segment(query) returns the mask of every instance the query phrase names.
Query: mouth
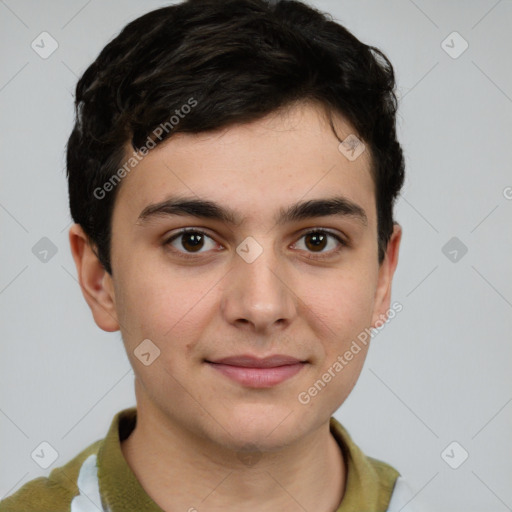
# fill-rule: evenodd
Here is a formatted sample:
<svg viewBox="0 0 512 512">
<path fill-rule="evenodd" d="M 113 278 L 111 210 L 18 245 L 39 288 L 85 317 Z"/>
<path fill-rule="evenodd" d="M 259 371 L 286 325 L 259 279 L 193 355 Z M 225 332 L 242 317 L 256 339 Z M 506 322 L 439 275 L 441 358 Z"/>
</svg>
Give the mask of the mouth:
<svg viewBox="0 0 512 512">
<path fill-rule="evenodd" d="M 220 359 L 212 361 L 204 360 L 210 367 L 219 372 L 226 377 L 246 387 L 255 388 L 268 388 L 273 387 L 291 378 L 301 371 L 308 362 L 296 358 L 284 355 L 275 355 L 264 358 L 259 358 L 248 355 L 239 355 Z"/>
</svg>

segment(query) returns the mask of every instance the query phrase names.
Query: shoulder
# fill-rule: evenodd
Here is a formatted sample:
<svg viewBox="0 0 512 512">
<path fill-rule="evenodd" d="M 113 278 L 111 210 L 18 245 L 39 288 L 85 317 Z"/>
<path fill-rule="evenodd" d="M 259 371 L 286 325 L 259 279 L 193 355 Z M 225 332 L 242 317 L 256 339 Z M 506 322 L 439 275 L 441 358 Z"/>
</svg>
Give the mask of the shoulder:
<svg viewBox="0 0 512 512">
<path fill-rule="evenodd" d="M 26 483 L 14 493 L 0 501 L 0 512 L 62 512 L 69 512 L 73 498 L 80 493 L 78 479 L 85 461 L 92 455 L 96 455 L 103 440 L 101 439 L 90 445 L 63 466 L 53 469 L 48 477 L 40 477 Z"/>
</svg>

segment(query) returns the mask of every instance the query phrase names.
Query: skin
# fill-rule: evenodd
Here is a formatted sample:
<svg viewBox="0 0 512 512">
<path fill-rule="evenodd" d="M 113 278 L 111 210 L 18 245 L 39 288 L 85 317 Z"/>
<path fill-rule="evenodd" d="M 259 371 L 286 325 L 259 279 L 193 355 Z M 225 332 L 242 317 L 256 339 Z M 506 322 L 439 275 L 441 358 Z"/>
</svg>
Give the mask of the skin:
<svg viewBox="0 0 512 512">
<path fill-rule="evenodd" d="M 368 150 L 351 162 L 337 149 L 339 144 L 320 106 L 304 102 L 251 123 L 200 134 L 177 134 L 151 151 L 122 182 L 114 207 L 111 261 L 113 277 L 104 271 L 80 226 L 75 223 L 68 233 L 82 291 L 98 326 L 108 332 L 120 330 L 134 372 L 138 415 L 137 427 L 122 445 L 123 455 L 148 494 L 166 511 L 183 510 L 335 511 L 345 491 L 346 467 L 342 453 L 329 430 L 329 419 L 347 398 L 360 375 L 369 345 L 361 345 L 362 350 L 305 406 L 296 397 L 309 389 L 350 346 L 360 333 L 387 316 L 402 231 L 396 223 L 383 263 L 379 266 L 377 254 L 377 214 Z M 204 361 L 240 354 L 266 355 L 286 354 L 308 362 L 297 375 L 275 386 L 262 389 L 248 388 L 222 375 Z M 246 221 L 238 225 L 186 216 L 160 216 L 143 225 L 136 220 L 145 206 L 165 199 L 171 194 L 184 194 L 214 201 L 237 211 Z M 323 216 L 278 226 L 273 219 L 278 210 L 298 201 L 330 197 L 341 194 L 362 207 L 367 214 L 367 226 L 352 217 Z M 318 249 L 303 232 L 322 227 L 351 241 L 347 248 L 331 237 Z M 150 339 L 160 350 L 160 356 L 146 367 L 133 353 L 143 339 Z M 163 243 L 185 226 L 208 232 L 196 253 L 188 237 L 179 237 L 166 247 Z M 248 264 L 235 250 L 250 235 L 264 250 L 254 262 Z M 340 140 L 355 131 L 339 116 L 334 123 Z M 196 254 L 193 260 L 180 259 L 179 254 Z M 240 454 L 253 454 L 250 465 Z"/>
</svg>

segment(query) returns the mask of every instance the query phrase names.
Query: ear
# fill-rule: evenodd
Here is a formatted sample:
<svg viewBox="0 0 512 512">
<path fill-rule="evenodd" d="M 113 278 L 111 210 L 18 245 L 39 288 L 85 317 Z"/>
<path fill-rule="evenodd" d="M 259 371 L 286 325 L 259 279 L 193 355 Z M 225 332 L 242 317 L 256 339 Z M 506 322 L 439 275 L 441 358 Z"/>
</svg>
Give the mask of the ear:
<svg viewBox="0 0 512 512">
<path fill-rule="evenodd" d="M 385 257 L 379 269 L 377 286 L 371 327 L 375 327 L 375 323 L 379 320 L 382 322 L 387 320 L 389 308 L 390 308 L 391 290 L 393 276 L 398 262 L 398 256 L 402 233 L 402 227 L 396 222 L 392 234 L 388 244 Z"/>
<path fill-rule="evenodd" d="M 115 298 L 112 277 L 108 274 L 99 260 L 90 244 L 89 239 L 79 224 L 74 224 L 69 231 L 69 237 L 72 255 L 74 259 L 77 271 L 79 283 L 84 297 L 92 312 L 96 324 L 102 329 L 108 332 L 113 332 L 119 330 L 119 326 L 115 304 Z"/>
</svg>

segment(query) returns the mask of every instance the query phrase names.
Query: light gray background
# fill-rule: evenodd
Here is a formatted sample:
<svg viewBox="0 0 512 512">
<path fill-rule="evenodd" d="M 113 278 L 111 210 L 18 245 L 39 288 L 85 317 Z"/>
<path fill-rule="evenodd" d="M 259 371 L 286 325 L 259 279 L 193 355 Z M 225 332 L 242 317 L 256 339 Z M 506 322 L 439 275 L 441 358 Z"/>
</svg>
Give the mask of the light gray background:
<svg viewBox="0 0 512 512">
<path fill-rule="evenodd" d="M 363 41 L 381 48 L 392 60 L 398 77 L 400 101 L 399 132 L 406 156 L 407 179 L 395 213 L 405 232 L 391 300 L 403 303 L 403 311 L 376 336 L 357 387 L 336 415 L 365 453 L 393 464 L 418 492 L 413 502 L 426 502 L 434 512 L 512 511 L 512 343 L 512 280 L 510 264 L 512 244 L 512 175 L 511 168 L 512 74 L 512 2 L 508 0 L 455 1 L 397 0 L 387 2 L 318 0 L 311 3 L 330 13 Z M 124 0 L 56 1 L 0 0 L 0 116 L 2 172 L 0 195 L 1 246 L 0 305 L 1 322 L 0 467 L 0 498 L 68 461 L 87 445 L 104 436 L 116 411 L 135 404 L 132 372 L 118 333 L 105 333 L 97 327 L 79 289 L 68 242 L 69 217 L 63 153 L 73 122 L 73 93 L 77 78 L 128 21 L 170 2 Z M 49 469 L 41 469 L 29 455 L 44 440 L 57 450 L 59 457 Z M 60 46 L 48 59 L 41 59 L 30 44 L 43 31 L 49 32 Z M 458 469 L 452 469 L 440 454 L 454 440 L 470 455 Z M 467 50 L 455 60 L 440 45 L 455 30 L 470 44 Z M 42 237 L 48 237 L 59 251 L 44 264 L 31 251 Z M 441 250 L 455 236 L 469 249 L 454 263 Z M 461 447 L 449 452 L 452 464 L 461 456 Z M 460 40 L 448 41 L 454 52 L 461 48 Z"/>
</svg>

